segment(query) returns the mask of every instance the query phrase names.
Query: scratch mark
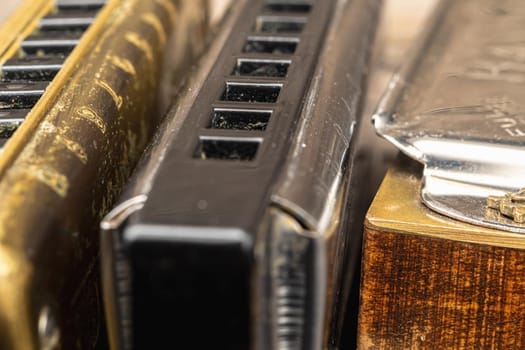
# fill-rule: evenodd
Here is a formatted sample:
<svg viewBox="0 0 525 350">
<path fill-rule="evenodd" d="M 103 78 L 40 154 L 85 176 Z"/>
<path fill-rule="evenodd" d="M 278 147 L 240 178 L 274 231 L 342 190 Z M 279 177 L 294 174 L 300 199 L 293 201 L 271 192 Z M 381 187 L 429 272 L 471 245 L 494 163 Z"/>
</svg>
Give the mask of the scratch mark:
<svg viewBox="0 0 525 350">
<path fill-rule="evenodd" d="M 84 149 L 76 142 L 66 137 L 62 134 L 65 131 L 58 128 L 50 122 L 44 121 L 41 126 L 41 130 L 47 134 L 51 133 L 55 134 L 55 140 L 67 148 L 71 152 L 84 164 L 86 164 L 88 159 L 87 155 Z"/>
<path fill-rule="evenodd" d="M 349 113 L 352 113 L 352 109 L 351 107 L 345 99 L 346 98 L 341 97 L 342 102 L 344 103 L 347 108 Z"/>
<path fill-rule="evenodd" d="M 123 100 L 121 96 L 119 96 L 111 86 L 105 82 L 100 80 L 96 80 L 96 84 L 102 88 L 107 92 L 109 93 L 113 100 L 118 110 L 120 110 L 122 106 L 123 102 Z"/>
<path fill-rule="evenodd" d="M 84 164 L 86 164 L 88 160 L 88 157 L 84 149 L 76 142 L 70 139 L 69 139 L 62 135 L 58 134 L 57 137 L 57 141 L 58 141 L 63 145 L 71 152 Z"/>
<path fill-rule="evenodd" d="M 45 134 L 54 133 L 56 133 L 56 126 L 51 123 L 47 121 L 45 121 L 41 124 L 40 128 L 41 132 Z"/>
<path fill-rule="evenodd" d="M 125 34 L 125 39 L 130 43 L 135 46 L 142 51 L 145 55 L 149 62 L 153 62 L 154 58 L 153 51 L 149 43 L 138 35 L 137 33 L 131 32 L 127 32 L 129 33 Z"/>
<path fill-rule="evenodd" d="M 106 125 L 104 121 L 96 112 L 89 108 L 85 106 L 78 108 L 76 111 L 79 117 L 80 117 L 96 125 L 99 130 L 105 135 L 106 133 Z"/>
<path fill-rule="evenodd" d="M 69 184 L 67 177 L 55 170 L 54 168 L 46 166 L 40 167 L 35 166 L 31 166 L 27 168 L 28 174 L 49 187 L 56 193 L 63 198 L 67 195 Z"/>
</svg>

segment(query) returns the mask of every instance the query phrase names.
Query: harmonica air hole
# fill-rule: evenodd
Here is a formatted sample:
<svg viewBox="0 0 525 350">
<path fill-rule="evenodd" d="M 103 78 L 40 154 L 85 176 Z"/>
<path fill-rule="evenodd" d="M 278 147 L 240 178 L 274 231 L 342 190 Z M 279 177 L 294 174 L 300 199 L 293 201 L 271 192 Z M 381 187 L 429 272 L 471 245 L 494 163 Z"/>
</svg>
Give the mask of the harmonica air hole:
<svg viewBox="0 0 525 350">
<path fill-rule="evenodd" d="M 281 84 L 251 83 L 235 83 L 227 82 L 224 92 L 221 97 L 221 100 L 226 101 L 258 103 L 273 103 L 277 102 L 282 86 Z"/>
<path fill-rule="evenodd" d="M 7 60 L 2 67 L 2 77 L 4 81 L 14 81 L 18 80 L 23 81 L 25 80 L 30 81 L 51 81 L 61 68 L 63 64 L 64 59 L 59 57 L 51 57 L 47 56 L 41 57 L 26 56 L 26 57 Z"/>
<path fill-rule="evenodd" d="M 24 109 L 19 109 L 5 110 L 0 108 L 0 139 L 6 139 L 10 138 L 13 134 L 23 122 L 26 116 L 30 110 Z"/>
<path fill-rule="evenodd" d="M 93 22 L 97 12 L 95 11 L 87 11 L 71 10 L 67 9 L 49 15 L 41 19 L 39 25 L 39 31 L 42 32 L 56 31 L 67 32 L 74 32 L 85 31 Z"/>
<path fill-rule="evenodd" d="M 227 129 L 253 131 L 264 131 L 267 127 L 272 113 L 271 111 L 253 110 L 243 110 L 221 109 L 215 109 L 209 127 L 215 129 Z"/>
<path fill-rule="evenodd" d="M 0 109 L 23 109 L 32 108 L 43 94 L 49 82 L 8 82 L 10 83 L 0 82 Z"/>
<path fill-rule="evenodd" d="M 103 7 L 107 2 L 107 0 L 56 0 L 56 6 L 58 10 L 72 10 L 70 9 L 79 10 L 88 10 L 99 9 Z"/>
<path fill-rule="evenodd" d="M 270 3 L 265 6 L 266 9 L 270 11 L 277 12 L 300 13 L 306 13 L 310 12 L 312 6 L 311 4 L 303 3 L 287 3 L 281 2 L 279 3 Z"/>
<path fill-rule="evenodd" d="M 55 54 L 68 55 L 79 43 L 82 33 L 62 33 L 56 32 L 40 33 L 36 32 L 24 40 L 20 45 L 22 50 L 27 54 L 40 56 L 44 54 Z"/>
<path fill-rule="evenodd" d="M 12 136 L 22 122 L 29 111 L 38 101 L 49 84 L 62 67 L 66 58 L 79 42 L 84 32 L 93 22 L 99 9 L 105 4 L 106 0 L 56 0 L 56 6 L 55 10 L 40 20 L 39 27 L 20 43 L 20 54 L 7 60 L 0 68 L 0 139 L 6 139 Z M 4 145 L 0 141 L 0 148 Z"/>
<path fill-rule="evenodd" d="M 284 77 L 287 75 L 288 71 L 291 61 L 287 60 L 268 60 L 246 59 L 238 59 L 237 63 L 232 75 L 243 76 L 256 76 L 279 77 Z"/>
<path fill-rule="evenodd" d="M 25 120 L 23 119 L 19 120 L 9 120 L 11 121 L 0 120 L 0 139 L 6 139 L 10 138 L 22 123 Z"/>
<path fill-rule="evenodd" d="M 272 38 L 274 37 L 266 38 L 249 38 L 248 39 L 243 49 L 243 53 L 259 53 L 282 54 L 291 54 L 295 53 L 298 45 L 299 39 L 295 38 Z"/>
<path fill-rule="evenodd" d="M 306 17 L 292 17 L 270 16 L 261 16 L 257 18 L 255 29 L 256 32 L 271 33 L 298 33 L 302 32 L 306 23 Z"/>
<path fill-rule="evenodd" d="M 195 154 L 195 158 L 199 158 L 204 160 L 211 159 L 237 161 L 250 161 L 254 159 L 257 153 L 261 140 L 257 139 L 231 139 L 209 138 L 202 138 Z"/>
</svg>

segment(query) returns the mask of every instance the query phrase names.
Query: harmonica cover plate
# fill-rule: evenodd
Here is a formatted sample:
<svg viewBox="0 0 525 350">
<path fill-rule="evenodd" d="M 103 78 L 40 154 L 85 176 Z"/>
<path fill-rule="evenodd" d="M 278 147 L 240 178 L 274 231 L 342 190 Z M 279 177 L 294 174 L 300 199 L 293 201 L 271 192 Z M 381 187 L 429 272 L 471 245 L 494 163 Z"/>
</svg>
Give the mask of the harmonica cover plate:
<svg viewBox="0 0 525 350">
<path fill-rule="evenodd" d="M 492 196 L 503 197 L 510 193 L 515 193 L 525 186 L 525 99 L 523 87 L 525 83 L 525 44 L 522 24 L 525 17 L 525 4 L 520 1 L 468 0 L 464 1 L 441 1 L 427 28 L 408 57 L 405 65 L 394 77 L 373 119 L 377 132 L 397 146 L 402 151 L 425 165 L 421 193 L 422 200 L 430 208 L 444 215 L 477 225 L 504 230 L 525 233 L 525 223 L 521 223 L 503 210 L 494 209 Z"/>
</svg>

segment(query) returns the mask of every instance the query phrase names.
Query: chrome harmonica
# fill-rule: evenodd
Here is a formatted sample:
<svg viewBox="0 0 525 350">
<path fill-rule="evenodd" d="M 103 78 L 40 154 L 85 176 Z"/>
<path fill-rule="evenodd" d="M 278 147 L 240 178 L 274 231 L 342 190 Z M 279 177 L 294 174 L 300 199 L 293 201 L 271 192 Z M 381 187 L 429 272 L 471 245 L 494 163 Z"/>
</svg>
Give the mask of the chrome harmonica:
<svg viewBox="0 0 525 350">
<path fill-rule="evenodd" d="M 359 238 L 349 206 L 359 191 L 353 141 L 357 126 L 364 74 L 379 9 L 379 1 L 268 1 L 238 1 L 183 93 L 179 96 L 121 202 L 102 223 L 103 276 L 110 335 L 115 349 L 133 349 L 165 347 L 247 349 L 316 349 L 337 347 L 345 295 L 343 275 L 349 259 L 355 261 Z"/>
<path fill-rule="evenodd" d="M 523 196 L 521 175 L 525 166 L 525 119 L 521 113 L 523 102 L 524 67 L 522 25 L 525 14 L 525 5 L 519 1 L 440 1 L 431 20 L 407 57 L 407 62 L 394 77 L 373 119 L 378 132 L 412 159 L 402 157 L 387 175 L 368 214 L 366 222 L 359 332 L 359 348 L 521 348 L 525 340 L 522 329 L 525 318 L 525 309 L 519 300 L 525 292 L 521 281 L 525 227 L 522 221 Z"/>
</svg>

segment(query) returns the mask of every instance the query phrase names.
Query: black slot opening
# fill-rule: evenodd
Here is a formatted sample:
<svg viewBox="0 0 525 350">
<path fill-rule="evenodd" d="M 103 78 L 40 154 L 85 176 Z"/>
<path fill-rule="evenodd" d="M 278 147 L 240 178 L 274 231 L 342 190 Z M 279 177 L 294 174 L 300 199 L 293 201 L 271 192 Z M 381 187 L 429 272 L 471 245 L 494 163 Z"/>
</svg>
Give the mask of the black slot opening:
<svg viewBox="0 0 525 350">
<path fill-rule="evenodd" d="M 25 95 L 21 96 L 17 96 L 9 97 L 0 96 L 0 109 L 23 109 L 32 108 L 39 100 L 40 96 L 34 95 Z"/>
<path fill-rule="evenodd" d="M 93 10 L 100 9 L 106 4 L 107 0 L 56 0 L 56 6 L 58 10 L 72 10 L 70 9 L 79 10 Z"/>
<path fill-rule="evenodd" d="M 50 14 L 40 19 L 38 30 L 38 32 L 53 32 L 65 34 L 66 33 L 80 33 L 85 31 L 94 21 L 98 11 L 94 10 L 86 10 L 64 9 Z"/>
<path fill-rule="evenodd" d="M 43 32 L 35 31 L 35 32 L 23 40 L 20 44 L 22 51 L 29 55 L 35 55 L 39 56 L 46 55 L 57 55 L 61 57 L 67 56 L 78 44 L 82 36 L 82 32 L 67 32 L 57 31 Z"/>
<path fill-rule="evenodd" d="M 49 84 L 49 82 L 13 82 L 9 83 L 0 83 L 0 109 L 28 109 L 33 107 L 40 98 Z"/>
<path fill-rule="evenodd" d="M 279 96 L 281 88 L 280 84 L 247 83 L 234 83 L 228 82 L 225 89 L 221 99 L 225 101 L 244 102 L 248 102 L 253 103 L 257 102 L 262 103 L 275 103 Z"/>
<path fill-rule="evenodd" d="M 3 120 L 1 121 L 0 122 L 0 138 L 4 138 L 5 139 L 10 138 L 22 123 L 24 121 L 20 120 Z"/>
<path fill-rule="evenodd" d="M 270 3 L 266 5 L 266 9 L 277 12 L 287 12 L 306 13 L 310 12 L 311 8 L 311 4 L 301 3 Z"/>
<path fill-rule="evenodd" d="M 268 60 L 246 59 L 238 59 L 237 64 L 232 74 L 240 76 L 256 76 L 279 77 L 286 77 L 290 63 L 290 61 Z"/>
<path fill-rule="evenodd" d="M 256 155 L 260 142 L 259 140 L 255 140 L 249 139 L 250 140 L 230 139 L 201 139 L 195 155 L 196 158 L 204 159 L 214 159 L 238 161 L 249 161 L 254 159 Z"/>
<path fill-rule="evenodd" d="M 48 57 L 37 57 L 27 56 L 20 59 L 11 59 L 6 61 L 1 69 L 2 73 L 2 77 L 4 81 L 51 81 L 61 68 L 63 61 L 62 59 L 55 59 Z"/>
<path fill-rule="evenodd" d="M 48 55 L 56 55 L 60 57 L 65 57 L 69 55 L 78 44 L 79 39 L 74 38 L 66 39 L 45 38 L 40 35 L 40 32 L 27 38 L 21 44 L 21 48 L 24 53 L 28 55 L 35 55 L 39 56 Z M 57 33 L 51 32 L 54 34 L 59 34 Z"/>
<path fill-rule="evenodd" d="M 290 38 L 249 38 L 246 43 L 244 47 L 243 52 L 248 53 L 259 53 L 282 54 L 293 54 L 297 47 L 298 43 L 298 39 Z"/>
<path fill-rule="evenodd" d="M 37 81 L 51 81 L 57 73 L 58 71 L 57 69 L 49 68 L 36 68 L 38 69 L 16 70 L 8 70 L 4 69 L 2 73 L 2 77 L 4 81 L 26 80 Z"/>
<path fill-rule="evenodd" d="M 263 131 L 267 128 L 272 112 L 263 110 L 242 110 L 220 109 L 215 109 L 210 123 L 209 128 L 220 129 L 228 129 L 254 131 Z"/>
<path fill-rule="evenodd" d="M 302 17 L 272 17 L 262 16 L 257 18 L 255 27 L 255 31 L 259 32 L 272 33 L 298 33 L 302 31 L 306 23 L 306 19 Z"/>
</svg>

